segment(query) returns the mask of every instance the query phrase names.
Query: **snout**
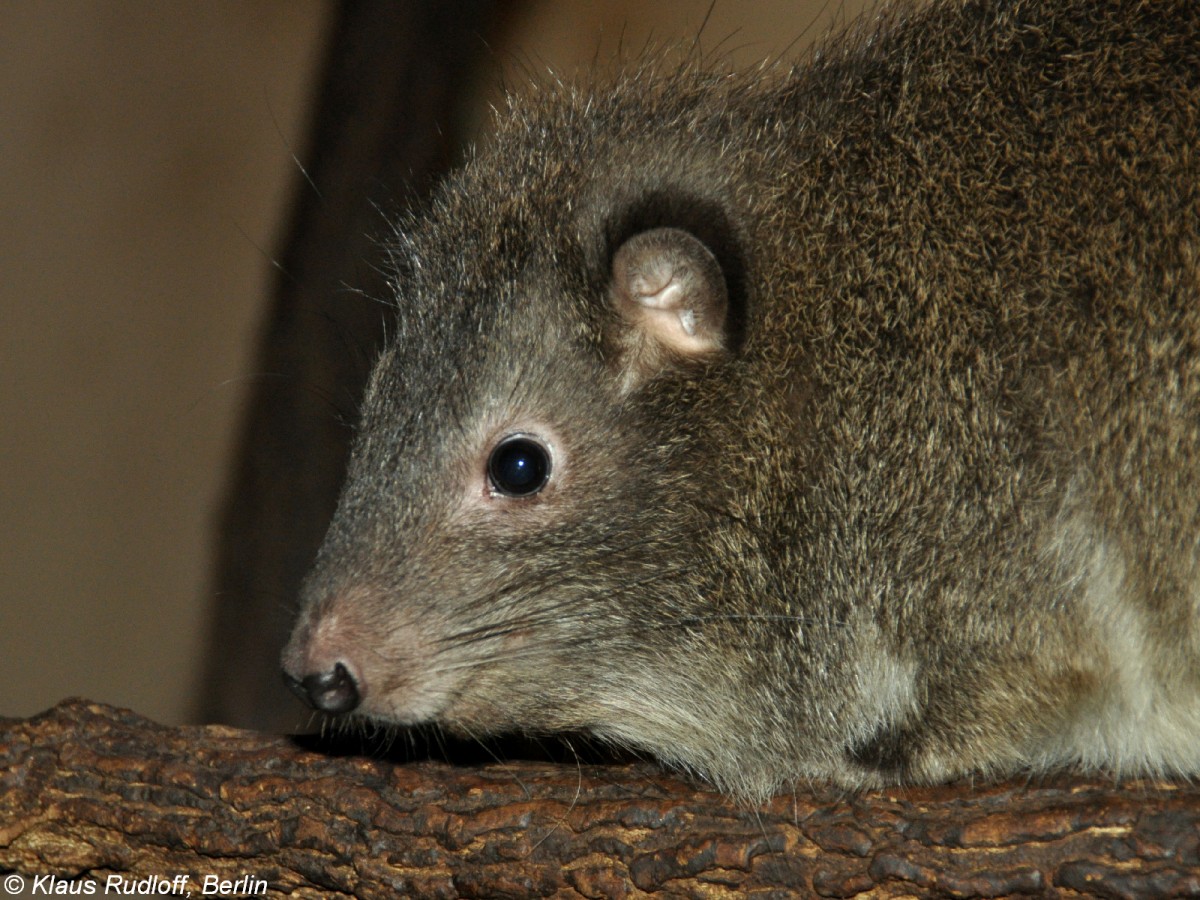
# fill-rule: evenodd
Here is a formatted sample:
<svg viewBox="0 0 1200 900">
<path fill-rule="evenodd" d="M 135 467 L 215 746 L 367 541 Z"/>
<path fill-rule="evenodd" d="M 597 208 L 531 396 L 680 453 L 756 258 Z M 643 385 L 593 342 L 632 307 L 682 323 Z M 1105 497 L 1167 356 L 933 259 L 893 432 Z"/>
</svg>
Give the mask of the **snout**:
<svg viewBox="0 0 1200 900">
<path fill-rule="evenodd" d="M 414 607 L 395 601 L 394 595 L 366 585 L 327 593 L 305 605 L 281 659 L 283 682 L 310 708 L 333 715 L 356 713 L 378 723 L 410 725 L 433 721 L 444 713 L 469 672 L 468 655 L 447 653 L 456 648 L 440 634 L 430 634 L 427 621 L 418 627 Z M 478 640 L 467 649 L 478 652 Z"/>
<path fill-rule="evenodd" d="M 335 639 L 327 619 L 315 627 L 310 623 L 301 623 L 296 629 L 282 655 L 282 677 L 288 688 L 313 709 L 330 714 L 350 713 L 361 705 L 366 693 L 363 675 L 352 659 L 339 649 L 344 642 Z"/>
<path fill-rule="evenodd" d="M 362 699 L 358 680 L 344 662 L 338 661 L 330 670 L 309 672 L 301 675 L 289 671 L 285 664 L 282 675 L 285 683 L 294 693 L 315 710 L 331 714 L 342 714 L 350 712 L 358 707 Z"/>
</svg>

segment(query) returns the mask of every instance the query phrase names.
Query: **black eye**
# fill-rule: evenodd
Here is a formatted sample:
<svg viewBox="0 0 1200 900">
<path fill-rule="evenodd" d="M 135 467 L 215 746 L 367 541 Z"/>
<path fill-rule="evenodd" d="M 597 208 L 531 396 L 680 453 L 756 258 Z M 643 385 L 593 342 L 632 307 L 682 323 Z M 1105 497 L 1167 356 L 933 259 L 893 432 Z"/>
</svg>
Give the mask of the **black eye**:
<svg viewBox="0 0 1200 900">
<path fill-rule="evenodd" d="M 488 461 L 487 470 L 491 484 L 497 493 L 512 497 L 526 497 L 534 495 L 544 487 L 550 475 L 551 463 L 548 449 L 531 437 L 518 435 L 504 439 L 493 449 Z"/>
</svg>

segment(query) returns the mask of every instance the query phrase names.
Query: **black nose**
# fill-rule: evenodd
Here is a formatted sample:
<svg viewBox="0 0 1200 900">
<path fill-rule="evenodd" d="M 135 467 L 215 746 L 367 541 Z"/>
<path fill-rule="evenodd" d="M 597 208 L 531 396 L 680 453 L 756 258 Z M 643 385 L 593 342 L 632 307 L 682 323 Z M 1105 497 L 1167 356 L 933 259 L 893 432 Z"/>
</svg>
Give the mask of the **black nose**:
<svg viewBox="0 0 1200 900">
<path fill-rule="evenodd" d="M 301 679 L 284 670 L 283 675 L 284 681 L 293 692 L 314 709 L 332 714 L 338 714 L 350 712 L 360 704 L 361 698 L 358 686 L 354 678 L 343 664 L 339 662 L 328 672 L 310 674 Z"/>
</svg>

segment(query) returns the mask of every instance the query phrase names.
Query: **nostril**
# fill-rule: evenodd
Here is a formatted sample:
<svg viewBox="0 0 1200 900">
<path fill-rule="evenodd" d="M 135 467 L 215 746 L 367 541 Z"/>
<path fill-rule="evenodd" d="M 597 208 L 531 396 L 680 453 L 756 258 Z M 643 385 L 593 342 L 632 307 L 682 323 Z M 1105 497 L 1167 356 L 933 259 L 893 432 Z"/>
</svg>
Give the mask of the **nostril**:
<svg viewBox="0 0 1200 900">
<path fill-rule="evenodd" d="M 357 707 L 361 699 L 357 683 L 345 666 L 339 661 L 331 672 L 310 675 L 303 679 L 303 685 L 309 696 L 313 706 L 327 713 L 336 714 L 349 712 Z"/>
<path fill-rule="evenodd" d="M 360 704 L 361 698 L 358 684 L 344 664 L 340 662 L 329 672 L 310 674 L 301 679 L 284 670 L 283 677 L 288 687 L 307 704 L 318 710 L 332 714 L 339 714 L 352 711 Z"/>
</svg>

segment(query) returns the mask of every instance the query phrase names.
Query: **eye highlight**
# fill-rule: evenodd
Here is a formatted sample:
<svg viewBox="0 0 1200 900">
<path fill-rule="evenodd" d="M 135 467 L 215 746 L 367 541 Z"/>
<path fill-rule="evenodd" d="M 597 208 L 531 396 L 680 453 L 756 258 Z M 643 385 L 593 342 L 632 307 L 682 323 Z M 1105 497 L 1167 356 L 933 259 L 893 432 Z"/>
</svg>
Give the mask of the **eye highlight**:
<svg viewBox="0 0 1200 900">
<path fill-rule="evenodd" d="M 551 473 L 551 462 L 549 450 L 533 436 L 518 434 L 505 438 L 493 448 L 487 463 L 487 473 L 492 489 L 499 495 L 516 498 L 530 497 L 538 493 L 548 481 Z"/>
</svg>

